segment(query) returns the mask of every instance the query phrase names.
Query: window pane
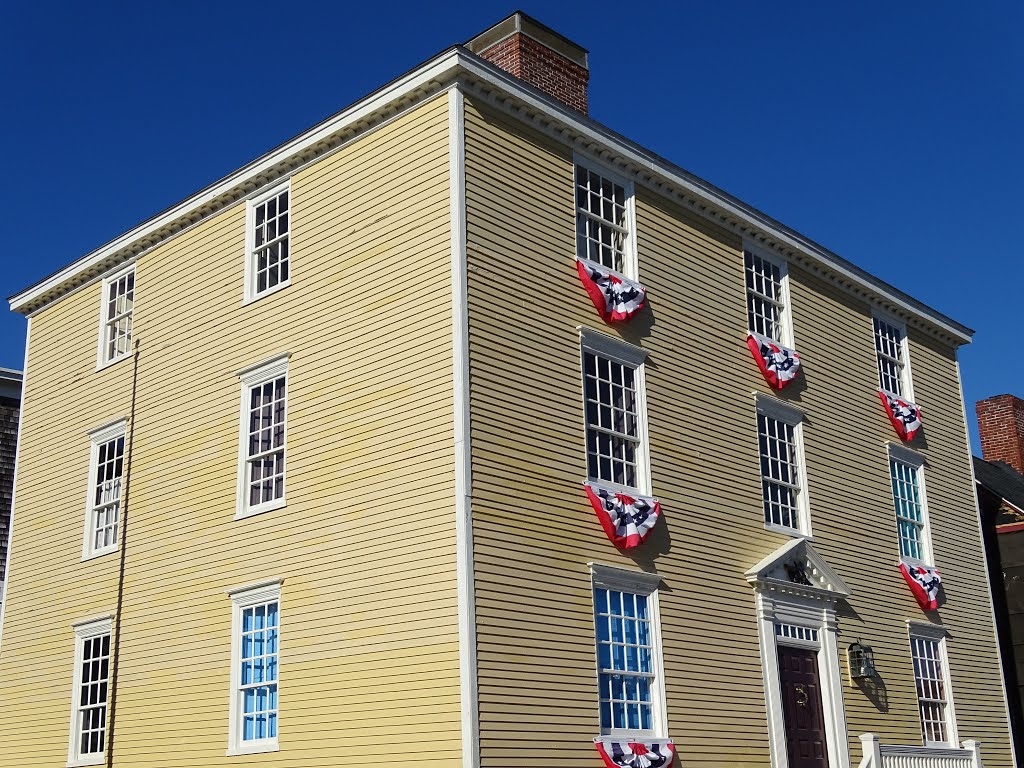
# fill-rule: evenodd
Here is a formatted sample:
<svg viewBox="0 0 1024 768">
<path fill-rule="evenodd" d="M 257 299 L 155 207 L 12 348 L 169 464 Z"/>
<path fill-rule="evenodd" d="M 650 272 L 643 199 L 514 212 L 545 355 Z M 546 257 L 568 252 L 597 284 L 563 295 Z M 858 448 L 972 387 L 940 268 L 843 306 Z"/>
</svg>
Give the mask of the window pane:
<svg viewBox="0 0 1024 768">
<path fill-rule="evenodd" d="M 595 588 L 595 619 L 599 672 L 600 711 L 603 730 L 651 728 L 652 719 L 652 698 L 653 660 L 652 634 L 647 615 L 647 596 Z"/>
<path fill-rule="evenodd" d="M 626 211 L 626 195 L 624 187 L 582 166 L 576 166 L 577 202 L 577 253 L 579 257 L 593 261 L 619 272 L 624 269 L 625 247 L 629 235 Z"/>
<path fill-rule="evenodd" d="M 796 440 L 796 427 L 759 412 L 758 417 L 758 440 L 762 478 L 762 492 L 765 522 L 772 524 L 795 529 L 799 527 L 798 505 L 801 483 L 798 471 L 798 458 Z"/>
<path fill-rule="evenodd" d="M 588 471 L 591 478 L 633 488 L 637 486 L 637 452 L 640 438 L 635 385 L 635 368 L 589 352 L 584 352 L 584 387 L 587 436 Z"/>
<path fill-rule="evenodd" d="M 288 279 L 289 263 L 289 198 L 287 190 L 255 206 L 254 217 L 253 239 L 250 245 L 255 291 L 257 295 L 277 286 Z"/>
</svg>

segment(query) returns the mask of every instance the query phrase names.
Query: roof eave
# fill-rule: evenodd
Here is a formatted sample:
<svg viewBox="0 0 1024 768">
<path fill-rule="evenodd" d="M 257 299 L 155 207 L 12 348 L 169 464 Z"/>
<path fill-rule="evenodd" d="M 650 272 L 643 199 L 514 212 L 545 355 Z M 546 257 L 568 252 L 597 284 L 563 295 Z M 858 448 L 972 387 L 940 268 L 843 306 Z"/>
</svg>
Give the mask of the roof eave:
<svg viewBox="0 0 1024 768">
<path fill-rule="evenodd" d="M 326 139 L 434 81 L 453 79 L 460 72 L 482 80 L 529 108 L 553 120 L 647 174 L 714 207 L 717 215 L 730 217 L 754 232 L 802 255 L 881 302 L 926 322 L 942 332 L 954 345 L 969 343 L 974 331 L 908 295 L 715 186 L 528 85 L 462 47 L 455 45 L 310 129 L 81 258 L 9 299 L 11 309 L 28 315 L 58 295 L 89 280 L 112 266 L 103 264 L 120 252 L 122 262 L 149 248 L 144 243 L 163 228 L 173 227 L 172 235 L 189 224 L 188 219 L 220 197 L 242 189 L 299 152 Z"/>
</svg>

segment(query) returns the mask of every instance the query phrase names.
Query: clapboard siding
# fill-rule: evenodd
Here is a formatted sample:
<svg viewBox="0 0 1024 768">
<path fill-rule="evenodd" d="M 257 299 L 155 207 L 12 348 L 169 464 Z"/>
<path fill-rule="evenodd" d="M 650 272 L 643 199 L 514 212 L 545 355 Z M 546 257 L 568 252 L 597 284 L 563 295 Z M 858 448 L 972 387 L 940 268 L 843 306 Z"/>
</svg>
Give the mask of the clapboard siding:
<svg viewBox="0 0 1024 768">
<path fill-rule="evenodd" d="M 231 604 L 225 590 L 269 578 L 282 577 L 281 751 L 242 759 L 246 764 L 284 766 L 457 765 L 461 763 L 456 594 L 447 99 L 442 95 L 292 176 L 292 286 L 243 306 L 244 204 L 238 204 L 139 258 L 134 332 L 140 344 L 114 764 L 128 766 L 213 766 L 239 763 L 224 755 L 227 744 Z M 0 691 L 9 715 L 0 766 L 63 766 L 67 748 L 74 622 L 115 608 L 117 554 L 80 563 L 90 428 L 129 412 L 132 361 L 95 372 L 99 286 L 93 285 L 44 310 L 33 321 L 8 613 L 0 659 Z M 240 368 L 289 351 L 287 507 L 235 522 Z"/>
<path fill-rule="evenodd" d="M 599 731 L 589 561 L 652 569 L 665 577 L 661 601 L 669 728 L 685 766 L 767 766 L 769 754 L 753 594 L 742 573 L 788 539 L 763 528 L 753 392 L 769 392 L 745 345 L 746 315 L 740 239 L 642 187 L 636 193 L 639 269 L 650 298 L 649 309 L 625 326 L 607 327 L 596 315 L 576 276 L 572 150 L 506 116 L 468 101 L 466 115 L 467 211 L 474 535 L 478 631 L 482 765 L 486 768 L 590 767 L 595 757 L 590 741 Z M 852 588 L 854 596 L 840 610 L 841 648 L 858 638 L 875 647 L 885 698 L 844 686 L 853 764 L 861 757 L 857 734 L 874 730 L 888 743 L 921 743 L 905 619 L 925 619 L 896 571 L 897 547 L 885 442 L 897 439 L 878 401 L 869 305 L 795 265 L 790 269 L 795 335 L 806 373 L 784 396 L 806 410 L 805 437 L 810 507 L 816 547 Z M 927 426 L 913 446 L 927 454 L 926 477 L 936 555 L 949 585 L 950 603 L 939 612 L 949 629 L 953 687 L 961 737 L 983 741 L 987 766 L 1010 766 L 994 651 L 954 352 L 913 332 L 910 341 L 915 388 Z M 652 483 L 667 513 L 645 545 L 627 556 L 609 544 L 579 488 L 585 473 L 578 325 L 620 337 L 648 351 L 647 388 Z M 531 290 L 522 290 L 516 275 L 528 276 Z"/>
</svg>

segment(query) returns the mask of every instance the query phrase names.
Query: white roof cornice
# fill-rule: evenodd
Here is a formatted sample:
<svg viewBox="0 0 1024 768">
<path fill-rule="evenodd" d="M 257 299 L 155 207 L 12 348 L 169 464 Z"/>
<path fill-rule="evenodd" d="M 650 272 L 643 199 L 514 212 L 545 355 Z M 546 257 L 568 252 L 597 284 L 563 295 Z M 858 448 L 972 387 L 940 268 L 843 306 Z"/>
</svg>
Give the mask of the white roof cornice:
<svg viewBox="0 0 1024 768">
<path fill-rule="evenodd" d="M 39 282 L 9 298 L 11 310 L 28 314 L 109 270 L 113 267 L 158 245 L 218 211 L 316 158 L 330 152 L 352 135 L 386 120 L 403 106 L 438 90 L 453 80 L 457 72 L 460 54 L 456 47 L 448 50 L 296 137 L 146 221 Z"/>
<path fill-rule="evenodd" d="M 330 151 L 355 134 L 387 119 L 398 109 L 448 85 L 461 75 L 464 87 L 525 122 L 605 160 L 649 187 L 678 201 L 695 212 L 763 246 L 772 248 L 844 289 L 908 320 L 912 324 L 955 346 L 969 342 L 974 331 L 918 301 L 730 195 L 515 78 L 458 45 L 442 53 L 332 117 L 25 290 L 9 298 L 12 310 L 28 314 L 124 261 L 146 251 L 285 174 Z"/>
</svg>

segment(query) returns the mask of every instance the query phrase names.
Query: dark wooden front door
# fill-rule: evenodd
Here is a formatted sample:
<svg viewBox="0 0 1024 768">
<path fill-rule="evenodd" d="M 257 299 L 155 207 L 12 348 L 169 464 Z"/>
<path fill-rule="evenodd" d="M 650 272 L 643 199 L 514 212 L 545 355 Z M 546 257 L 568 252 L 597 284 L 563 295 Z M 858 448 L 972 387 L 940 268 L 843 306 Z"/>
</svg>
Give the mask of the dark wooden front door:
<svg viewBox="0 0 1024 768">
<path fill-rule="evenodd" d="M 778 653 L 789 768 L 828 768 L 827 748 L 816 652 L 811 650 L 778 645 Z"/>
</svg>

